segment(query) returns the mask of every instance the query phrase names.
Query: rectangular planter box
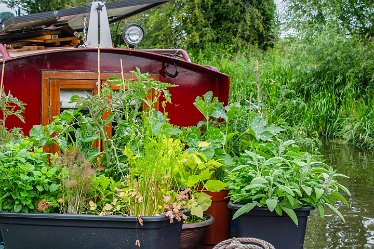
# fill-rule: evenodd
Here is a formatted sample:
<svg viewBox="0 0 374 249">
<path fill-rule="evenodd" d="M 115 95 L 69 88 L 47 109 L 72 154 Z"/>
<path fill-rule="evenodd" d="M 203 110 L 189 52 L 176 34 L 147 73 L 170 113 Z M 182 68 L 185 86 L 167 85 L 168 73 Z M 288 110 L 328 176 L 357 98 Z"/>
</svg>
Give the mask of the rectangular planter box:
<svg viewBox="0 0 374 249">
<path fill-rule="evenodd" d="M 175 221 L 171 224 L 169 219 L 163 216 L 143 217 L 143 226 L 140 225 L 137 217 L 84 215 L 45 214 L 0 213 L 0 227 L 3 237 L 6 249 L 81 249 L 85 248 L 90 249 L 116 249 L 139 248 L 135 243 L 138 239 L 140 243 L 140 248 L 154 249 L 173 249 L 178 248 L 180 234 L 182 226 L 182 222 Z"/>
<path fill-rule="evenodd" d="M 275 211 L 271 212 L 266 208 L 254 208 L 249 212 L 242 215 L 235 219 L 233 223 L 237 226 L 236 237 L 248 237 L 262 239 L 272 244 L 277 249 L 302 249 L 303 247 L 305 232 L 307 223 L 307 219 L 310 213 L 311 207 L 305 207 L 294 210 L 298 219 L 298 226 L 292 221 L 290 217 L 285 214 L 279 216 Z M 230 201 L 229 206 L 233 211 L 237 211 L 242 205 L 233 204 Z"/>
</svg>

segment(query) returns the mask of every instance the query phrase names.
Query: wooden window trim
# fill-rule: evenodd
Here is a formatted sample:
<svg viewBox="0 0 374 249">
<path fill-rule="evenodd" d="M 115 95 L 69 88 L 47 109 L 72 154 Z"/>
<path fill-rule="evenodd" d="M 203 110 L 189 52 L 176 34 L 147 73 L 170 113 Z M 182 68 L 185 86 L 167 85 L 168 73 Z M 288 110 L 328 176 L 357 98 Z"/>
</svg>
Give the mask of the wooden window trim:
<svg viewBox="0 0 374 249">
<path fill-rule="evenodd" d="M 46 125 L 53 121 L 53 116 L 58 115 L 60 110 L 59 105 L 53 105 L 59 97 L 59 93 L 60 89 L 83 90 L 92 90 L 93 94 L 97 94 L 97 90 L 96 83 L 98 79 L 98 72 L 78 71 L 42 71 L 41 80 L 42 84 L 41 88 L 42 96 L 42 101 L 41 120 L 42 125 Z M 103 72 L 100 77 L 102 86 L 107 82 L 104 81 L 115 75 L 121 78 L 121 74 L 117 72 Z M 124 79 L 135 79 L 135 75 L 131 73 L 124 73 Z M 148 98 L 150 101 L 158 97 L 154 91 L 150 91 Z M 158 81 L 161 77 L 157 74 L 150 74 L 150 78 Z M 110 83 L 110 87 L 114 90 L 119 90 L 120 87 Z M 153 108 L 159 111 L 160 107 L 158 100 Z M 59 83 L 59 81 L 64 81 L 64 83 Z M 142 109 L 146 109 L 145 104 Z"/>
<path fill-rule="evenodd" d="M 98 76 L 98 72 L 82 71 L 41 71 L 41 94 L 42 92 L 41 101 L 41 121 L 42 125 L 47 125 L 53 121 L 53 117 L 60 114 L 60 89 L 79 90 L 84 90 L 91 91 L 94 95 L 98 93 L 97 84 Z M 100 78 L 102 86 L 108 84 L 106 80 L 115 75 L 121 78 L 121 73 L 115 72 L 102 72 Z M 151 90 L 147 99 L 151 101 L 158 97 L 155 91 Z M 124 79 L 135 79 L 135 75 L 131 73 L 124 73 Z M 112 136 L 111 125 L 104 127 L 110 137 Z M 149 77 L 155 80 L 159 80 L 160 76 L 157 74 L 150 74 Z M 120 86 L 113 84 L 108 85 L 114 90 L 120 90 Z M 158 111 L 160 108 L 160 104 L 158 100 L 153 107 Z M 56 146 L 52 146 L 49 150 L 54 152 L 58 151 Z M 149 107 L 143 103 L 143 110 Z"/>
</svg>

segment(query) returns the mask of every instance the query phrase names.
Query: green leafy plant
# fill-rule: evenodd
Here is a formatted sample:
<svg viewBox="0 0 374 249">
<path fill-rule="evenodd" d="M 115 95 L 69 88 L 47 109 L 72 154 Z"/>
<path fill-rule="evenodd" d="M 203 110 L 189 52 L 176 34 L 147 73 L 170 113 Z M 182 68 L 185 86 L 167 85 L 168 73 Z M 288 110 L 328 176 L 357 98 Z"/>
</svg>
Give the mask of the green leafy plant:
<svg viewBox="0 0 374 249">
<path fill-rule="evenodd" d="M 77 148 L 72 148 L 71 150 L 65 151 L 61 156 L 58 165 L 61 170 L 61 190 L 62 194 L 61 207 L 61 212 L 71 214 L 78 214 L 82 213 L 87 204 L 87 200 L 90 192 L 95 171 L 91 168 L 91 164 L 87 161 L 83 154 L 79 152 Z"/>
<path fill-rule="evenodd" d="M 227 184 L 222 181 L 218 180 L 214 178 L 214 174 L 217 167 L 221 167 L 222 164 L 212 159 L 209 160 L 203 153 L 197 152 L 191 153 L 188 149 L 186 153 L 185 151 L 182 156 L 184 162 L 175 166 L 173 171 L 178 181 L 184 188 L 188 188 L 196 190 L 200 190 L 204 189 L 213 192 L 218 192 L 227 187 Z M 201 146 L 206 146 L 203 142 Z"/>
<path fill-rule="evenodd" d="M 0 146 L 8 142 L 18 139 L 22 136 L 21 130 L 17 128 L 14 128 L 10 130 L 6 128 L 7 120 L 9 117 L 13 116 L 17 117 L 20 121 L 24 122 L 23 114 L 25 110 L 25 104 L 10 93 L 6 94 L 3 91 L 3 89 L 0 89 Z"/>
<path fill-rule="evenodd" d="M 338 177 L 345 177 L 344 175 L 336 173 L 333 169 L 318 159 L 318 157 L 302 151 L 292 140 L 288 141 L 283 141 L 273 142 L 272 146 L 267 146 L 265 151 L 270 151 L 272 154 L 263 151 L 261 143 L 258 145 L 257 150 L 248 150 L 243 153 L 239 159 L 239 165 L 232 170 L 229 175 L 229 184 L 231 201 L 238 204 L 245 204 L 234 214 L 234 219 L 256 207 L 264 207 L 280 215 L 284 212 L 298 225 L 298 221 L 294 209 L 306 206 L 317 207 L 322 218 L 325 214 L 325 209 L 328 208 L 334 212 L 344 221 L 343 215 L 333 205 L 337 200 L 349 205 L 341 192 L 351 195 L 349 190 L 338 182 Z"/>
<path fill-rule="evenodd" d="M 169 91 L 166 89 L 174 85 L 156 81 L 150 78 L 148 74 L 142 73 L 138 69 L 133 72 L 134 79 L 127 79 L 123 80 L 117 77 L 113 77 L 107 80 L 108 83 L 118 85 L 120 90 L 116 91 L 112 90 L 109 85 L 103 86 L 100 96 L 96 95 L 84 97 L 78 96 L 72 96 L 71 103 L 77 105 L 75 109 L 66 110 L 58 116 L 54 117 L 54 122 L 46 126 L 35 126 L 29 133 L 41 146 L 55 144 L 63 151 L 65 151 L 72 147 L 77 147 L 91 163 L 98 164 L 105 170 L 105 174 L 117 180 L 125 178 L 128 169 L 127 158 L 123 149 L 126 145 L 131 146 L 135 150 L 141 149 L 145 130 L 144 124 L 143 113 L 153 112 L 152 108 L 161 96 L 167 101 L 171 101 Z M 152 120 L 148 119 L 153 124 L 157 124 L 162 125 L 164 117 L 162 114 L 151 114 Z M 149 95 L 152 90 L 155 97 L 149 99 Z M 152 129 L 160 129 L 160 126 L 156 126 Z M 107 133 L 110 128 L 112 136 Z M 101 146 L 98 146 L 98 141 L 100 141 Z M 145 106 L 146 110 L 141 109 Z"/>
<path fill-rule="evenodd" d="M 25 138 L 18 143 L 9 142 L 5 146 L 5 150 L 0 152 L 0 211 L 5 212 L 49 212 L 56 211 L 59 206 L 58 201 L 61 197 L 60 192 L 60 170 L 55 166 L 49 166 L 49 160 L 54 161 L 56 156 L 44 152 L 42 148 L 35 147 L 29 139 Z"/>
<path fill-rule="evenodd" d="M 183 149 L 183 144 L 178 140 L 166 137 L 149 137 L 145 140 L 144 147 L 144 151 L 140 153 L 133 152 L 129 147 L 125 147 L 125 154 L 128 156 L 130 169 L 127 184 L 135 196 L 129 199 L 131 208 L 130 215 L 156 215 L 162 213 L 164 210 L 164 196 L 170 196 L 179 191 L 178 186 L 173 174 L 173 168 L 184 162 L 182 161 Z"/>
</svg>

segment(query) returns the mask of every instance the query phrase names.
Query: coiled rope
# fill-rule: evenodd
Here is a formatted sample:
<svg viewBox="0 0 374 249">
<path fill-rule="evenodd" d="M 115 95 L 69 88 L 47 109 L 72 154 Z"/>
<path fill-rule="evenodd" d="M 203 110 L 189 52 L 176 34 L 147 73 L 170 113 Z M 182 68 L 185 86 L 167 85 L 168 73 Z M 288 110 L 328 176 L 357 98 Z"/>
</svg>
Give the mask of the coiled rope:
<svg viewBox="0 0 374 249">
<path fill-rule="evenodd" d="M 276 249 L 273 245 L 266 241 L 254 238 L 233 238 L 221 242 L 214 247 L 213 249 Z"/>
</svg>

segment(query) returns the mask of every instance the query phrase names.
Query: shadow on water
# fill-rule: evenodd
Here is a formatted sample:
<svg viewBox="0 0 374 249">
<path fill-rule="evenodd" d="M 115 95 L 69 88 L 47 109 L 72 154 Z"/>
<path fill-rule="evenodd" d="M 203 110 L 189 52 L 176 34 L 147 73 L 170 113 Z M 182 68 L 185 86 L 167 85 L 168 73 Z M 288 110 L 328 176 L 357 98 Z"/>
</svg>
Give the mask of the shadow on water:
<svg viewBox="0 0 374 249">
<path fill-rule="evenodd" d="M 359 249 L 374 248 L 374 155 L 373 151 L 365 151 L 354 149 L 348 146 L 331 141 L 323 144 L 321 152 L 328 163 L 334 167 L 337 171 L 351 177 L 348 179 L 341 179 L 341 183 L 349 188 L 352 195 L 348 200 L 350 207 L 345 207 L 343 204 L 339 209 L 345 217 L 346 223 L 342 222 L 336 215 L 328 215 L 323 219 L 319 218 L 318 211 L 313 211 L 308 221 L 305 242 L 305 249 L 336 249 L 340 248 L 355 249 Z"/>
</svg>

